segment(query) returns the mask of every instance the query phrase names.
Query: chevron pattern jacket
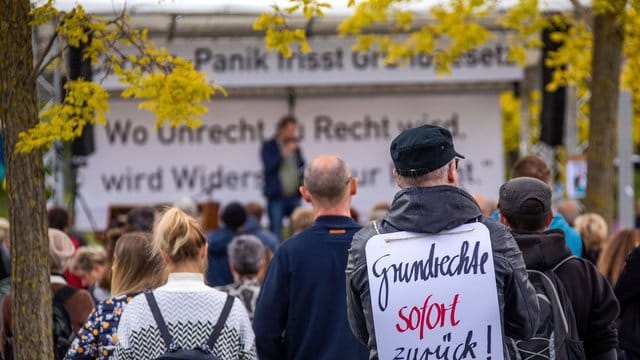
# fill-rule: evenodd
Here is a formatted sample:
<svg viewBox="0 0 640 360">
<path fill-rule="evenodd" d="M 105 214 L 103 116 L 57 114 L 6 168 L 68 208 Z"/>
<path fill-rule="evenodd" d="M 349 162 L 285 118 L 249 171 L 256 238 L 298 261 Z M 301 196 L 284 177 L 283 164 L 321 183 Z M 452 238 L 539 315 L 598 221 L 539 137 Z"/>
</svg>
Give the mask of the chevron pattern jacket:
<svg viewBox="0 0 640 360">
<path fill-rule="evenodd" d="M 174 341 L 174 345 L 184 349 L 203 348 L 217 321 L 226 299 L 226 294 L 205 285 L 202 274 L 184 273 L 171 273 L 166 285 L 154 290 L 156 300 Z M 146 299 L 143 295 L 138 295 L 127 307 L 123 313 L 118 329 L 118 340 L 114 358 L 123 360 L 153 359 L 161 355 L 167 350 L 161 336 Z M 248 315 L 241 301 L 235 300 L 224 328 L 211 353 L 223 359 L 257 359 L 254 335 Z"/>
</svg>

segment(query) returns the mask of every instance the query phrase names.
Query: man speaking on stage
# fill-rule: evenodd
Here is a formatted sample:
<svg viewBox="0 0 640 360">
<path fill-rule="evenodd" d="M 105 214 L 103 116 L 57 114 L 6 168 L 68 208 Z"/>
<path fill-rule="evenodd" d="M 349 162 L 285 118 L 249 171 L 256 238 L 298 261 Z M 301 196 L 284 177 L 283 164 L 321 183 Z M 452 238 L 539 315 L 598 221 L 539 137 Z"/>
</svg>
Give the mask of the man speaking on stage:
<svg viewBox="0 0 640 360">
<path fill-rule="evenodd" d="M 289 216 L 300 203 L 300 196 L 299 189 L 304 168 L 304 160 L 299 145 L 297 120 L 290 114 L 281 119 L 278 123 L 275 137 L 265 142 L 261 150 L 261 157 L 264 169 L 264 193 L 268 202 L 267 206 L 271 230 L 282 240 L 282 219 Z"/>
</svg>

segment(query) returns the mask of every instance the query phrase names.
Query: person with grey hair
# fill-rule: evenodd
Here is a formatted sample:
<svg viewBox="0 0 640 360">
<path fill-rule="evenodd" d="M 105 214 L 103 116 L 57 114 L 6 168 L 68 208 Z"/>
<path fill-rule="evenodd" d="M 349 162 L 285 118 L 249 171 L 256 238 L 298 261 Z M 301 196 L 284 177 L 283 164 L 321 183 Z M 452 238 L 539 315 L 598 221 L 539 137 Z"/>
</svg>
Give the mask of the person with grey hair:
<svg viewBox="0 0 640 360">
<path fill-rule="evenodd" d="M 258 275 L 265 265 L 266 259 L 265 260 L 266 250 L 260 239 L 253 235 L 244 234 L 234 237 L 228 247 L 229 264 L 235 283 L 216 288 L 238 298 L 242 301 L 246 308 L 250 319 L 253 319 L 253 315 L 256 303 L 260 290 L 260 285 L 258 281 Z"/>
<path fill-rule="evenodd" d="M 366 247 L 369 240 L 379 234 L 394 233 L 404 231 L 422 234 L 437 234 L 471 223 L 480 223 L 486 227 L 488 235 L 481 240 L 490 242 L 495 270 L 496 303 L 490 300 L 477 306 L 499 309 L 503 333 L 515 339 L 529 339 L 534 335 L 537 323 L 538 302 L 534 288 L 529 282 L 522 255 L 516 243 L 506 227 L 481 214 L 480 208 L 471 195 L 459 188 L 457 168 L 459 159 L 465 159 L 454 148 L 452 135 L 447 129 L 433 125 L 425 125 L 405 130 L 392 141 L 390 151 L 394 166 L 393 175 L 400 190 L 395 196 L 388 212 L 382 221 L 376 221 L 366 226 L 353 237 L 346 269 L 346 286 L 349 320 L 353 332 L 360 341 L 368 345 L 370 359 L 378 359 L 378 351 L 366 255 Z M 423 286 L 418 285 L 409 290 L 421 293 L 429 290 L 429 285 Z M 459 336 L 461 331 L 458 327 L 454 335 Z M 429 245 L 425 243 L 425 254 Z"/>
<path fill-rule="evenodd" d="M 259 359 L 300 359 L 304 358 L 333 359 L 368 359 L 367 348 L 359 343 L 349 329 L 347 318 L 344 283 L 348 249 L 352 237 L 361 227 L 350 216 L 351 199 L 357 190 L 357 179 L 352 177 L 350 169 L 343 160 L 335 156 L 321 155 L 314 159 L 304 173 L 304 182 L 300 189 L 303 198 L 314 207 L 315 222 L 312 226 L 293 236 L 282 244 L 270 264 L 256 306 L 253 323 Z"/>
</svg>

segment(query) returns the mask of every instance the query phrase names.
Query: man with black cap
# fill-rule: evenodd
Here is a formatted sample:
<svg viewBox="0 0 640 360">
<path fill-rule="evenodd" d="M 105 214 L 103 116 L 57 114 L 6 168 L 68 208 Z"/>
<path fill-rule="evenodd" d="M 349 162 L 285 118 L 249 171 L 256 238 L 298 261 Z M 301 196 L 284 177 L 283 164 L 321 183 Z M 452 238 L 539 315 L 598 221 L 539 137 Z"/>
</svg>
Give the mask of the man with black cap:
<svg viewBox="0 0 640 360">
<path fill-rule="evenodd" d="M 366 257 L 366 246 L 368 241 L 378 234 L 406 231 L 416 233 L 437 234 L 466 224 L 480 222 L 488 229 L 494 264 L 498 305 L 504 334 L 517 339 L 528 339 L 533 335 L 536 327 L 538 306 L 535 291 L 527 279 L 527 275 L 521 253 L 506 227 L 487 217 L 482 216 L 479 206 L 469 194 L 458 187 L 457 162 L 464 157 L 455 151 L 451 134 L 447 129 L 433 125 L 425 125 L 406 130 L 393 140 L 390 150 L 394 166 L 393 175 L 397 184 L 402 189 L 395 196 L 391 207 L 384 219 L 366 226 L 354 236 L 349 253 L 346 277 L 349 322 L 354 335 L 369 347 L 370 359 L 377 359 L 378 355 L 372 309 Z M 427 286 L 415 286 L 415 292 L 426 292 Z"/>
<path fill-rule="evenodd" d="M 579 337 L 573 343 L 582 342 L 586 359 L 616 359 L 617 334 L 615 322 L 619 311 L 618 303 L 608 282 L 589 261 L 574 256 L 566 245 L 564 231 L 556 229 L 545 231 L 554 218 L 551 208 L 551 188 L 545 183 L 532 177 L 520 177 L 511 180 L 500 187 L 499 201 L 500 221 L 510 229 L 523 254 L 526 268 L 536 274 L 544 273 L 547 278 L 553 280 L 563 310 L 568 312 L 566 317 L 569 330 L 576 329 L 569 333 L 569 337 Z M 561 357 L 562 347 L 555 351 Z M 549 307 L 553 307 L 553 297 L 549 297 L 551 301 Z M 541 314 L 546 313 L 541 302 Z M 541 317 L 541 327 L 547 323 Z M 560 338 L 561 329 L 554 335 Z M 572 341 L 567 341 L 564 346 L 570 346 Z M 537 333 L 536 338 L 544 337 Z M 532 274 L 532 281 L 536 281 Z M 541 328 L 539 332 L 545 333 Z"/>
</svg>

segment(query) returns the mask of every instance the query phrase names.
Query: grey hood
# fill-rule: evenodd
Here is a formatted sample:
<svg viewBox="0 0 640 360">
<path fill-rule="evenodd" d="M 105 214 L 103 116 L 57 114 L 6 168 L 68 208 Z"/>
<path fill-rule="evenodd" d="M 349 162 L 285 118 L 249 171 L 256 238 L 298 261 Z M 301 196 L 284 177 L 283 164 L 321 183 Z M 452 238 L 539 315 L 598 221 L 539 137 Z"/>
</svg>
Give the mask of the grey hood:
<svg viewBox="0 0 640 360">
<path fill-rule="evenodd" d="M 382 226 L 389 225 L 397 230 L 425 233 L 438 233 L 444 230 L 448 230 L 469 222 L 477 220 L 481 217 L 481 210 L 475 200 L 465 191 L 457 187 L 442 185 L 444 186 L 410 188 L 402 190 L 396 194 Z"/>
</svg>

